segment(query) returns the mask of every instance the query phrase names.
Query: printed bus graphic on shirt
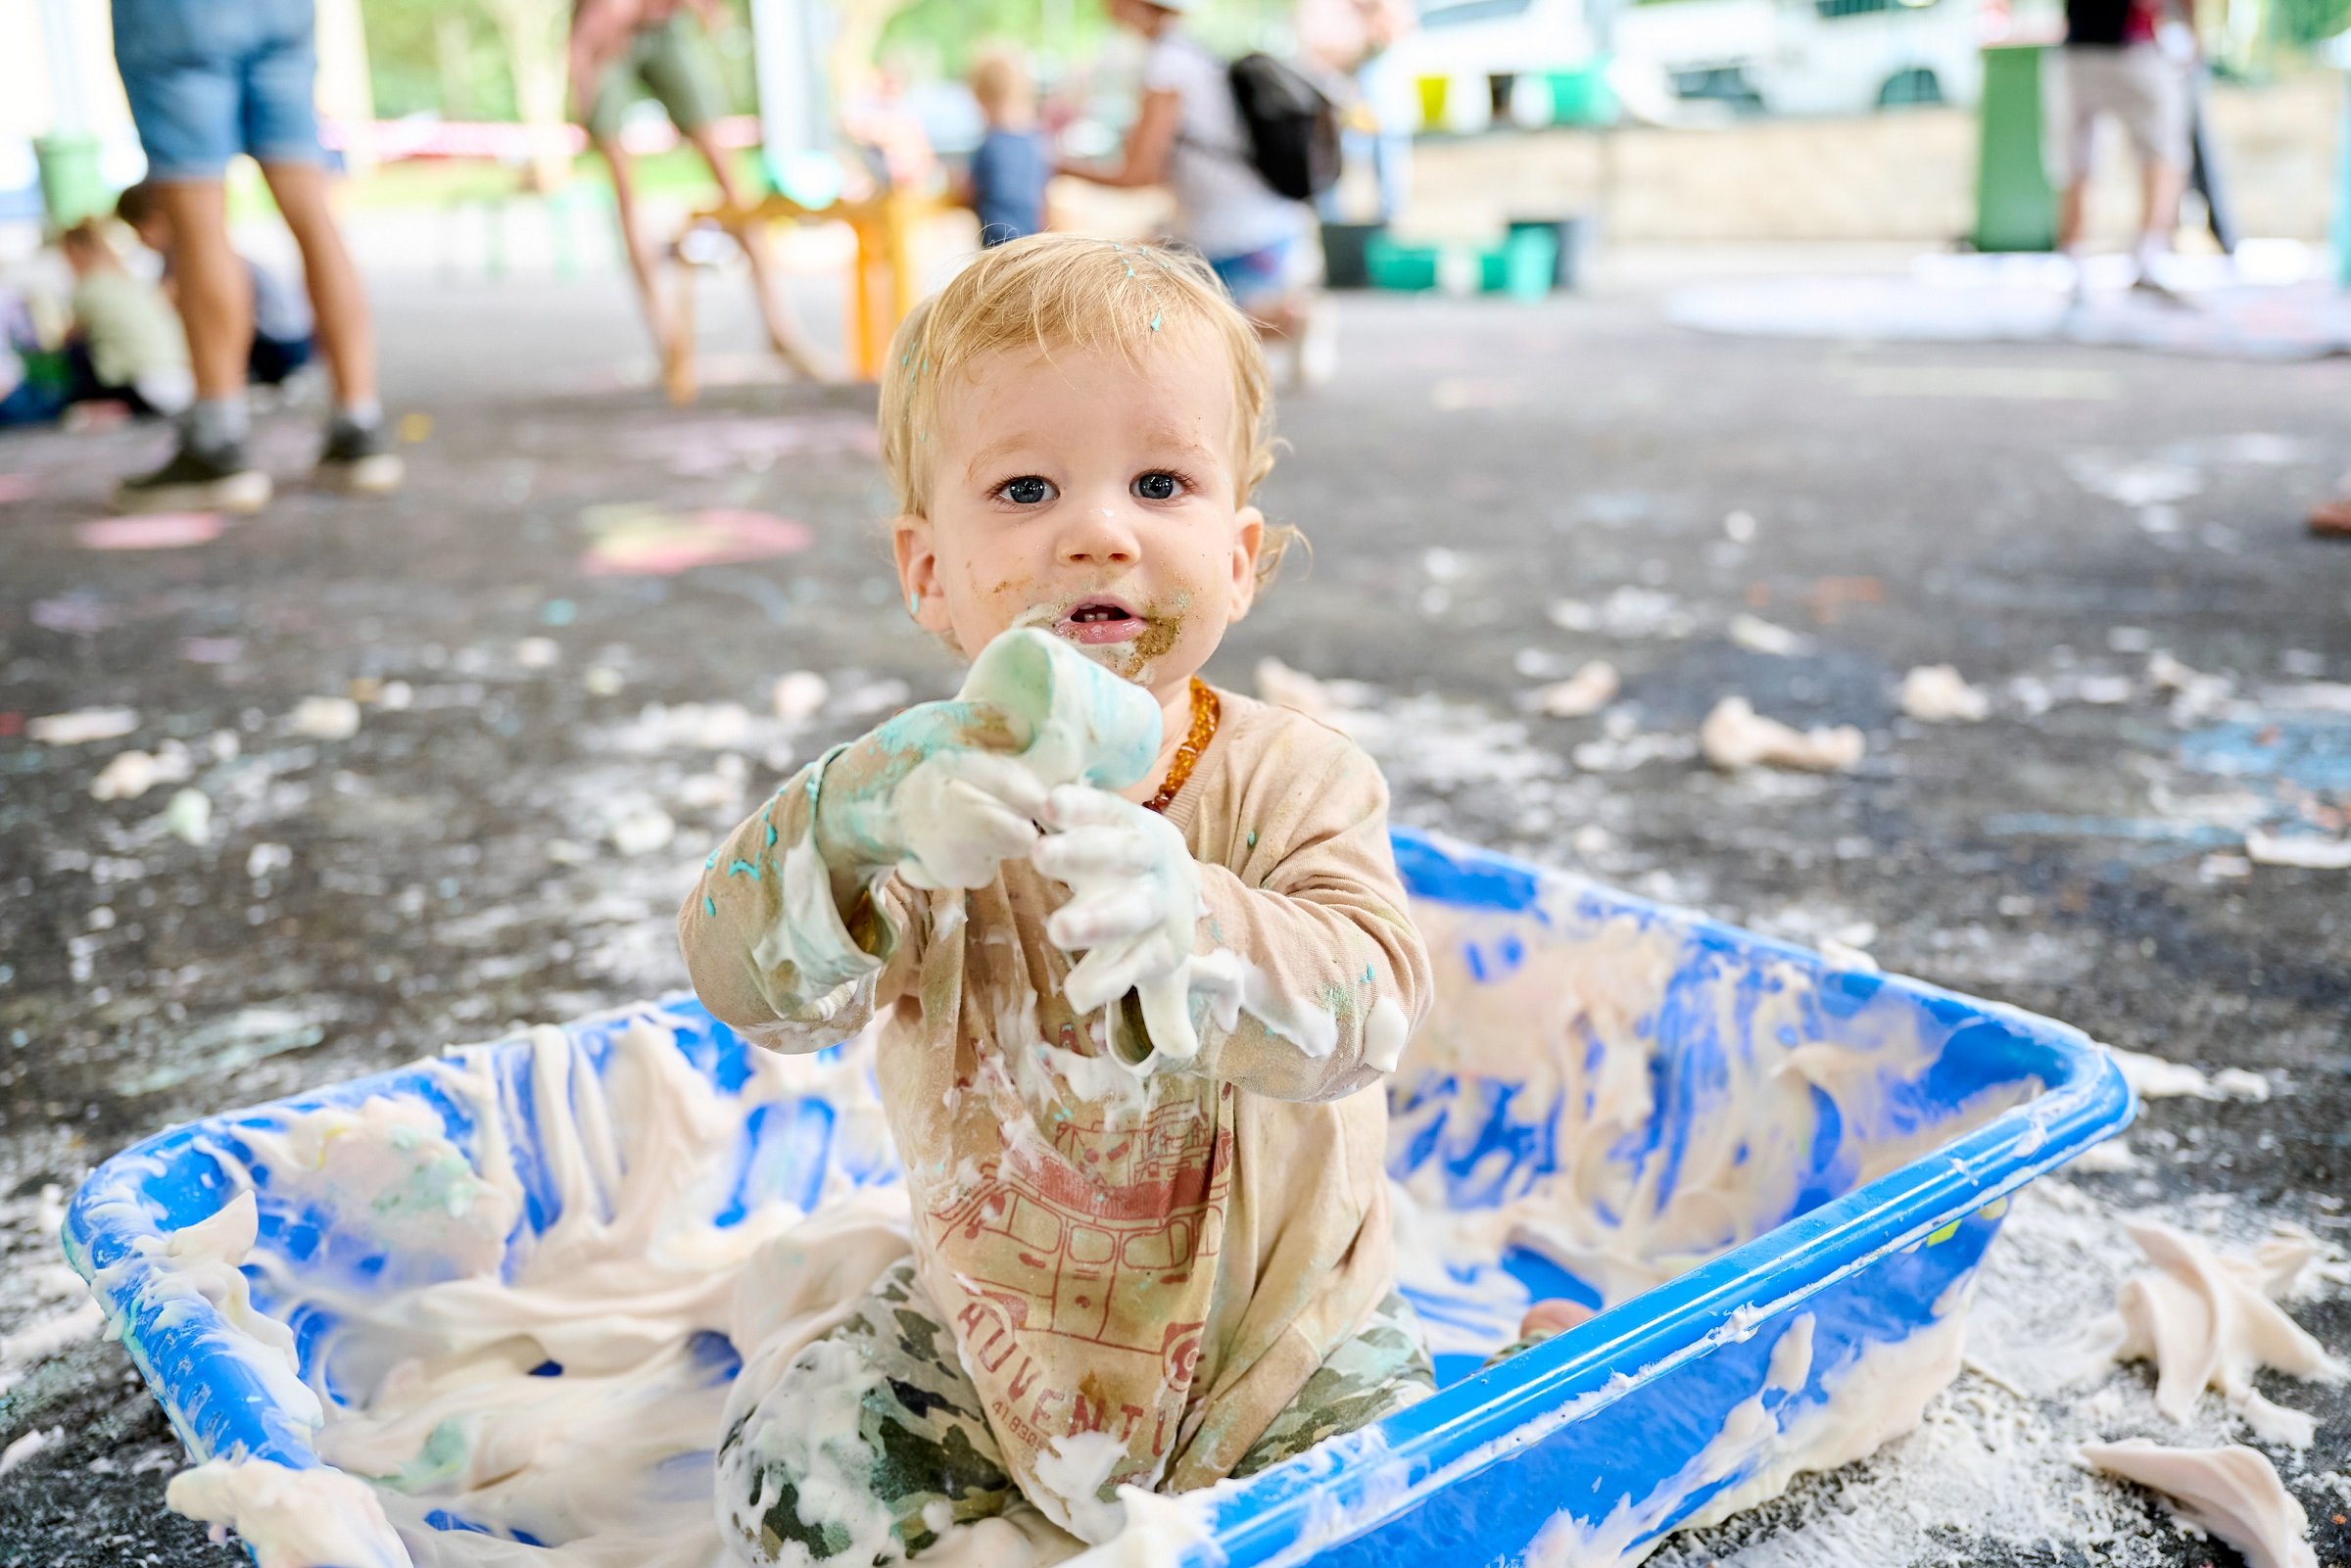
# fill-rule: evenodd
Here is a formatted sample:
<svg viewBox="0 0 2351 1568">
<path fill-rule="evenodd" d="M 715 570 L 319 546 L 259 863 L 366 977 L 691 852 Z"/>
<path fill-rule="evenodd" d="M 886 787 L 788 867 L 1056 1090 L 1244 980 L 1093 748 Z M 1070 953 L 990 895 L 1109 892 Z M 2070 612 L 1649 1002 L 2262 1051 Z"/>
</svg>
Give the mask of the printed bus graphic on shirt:
<svg viewBox="0 0 2351 1568">
<path fill-rule="evenodd" d="M 1181 1101 L 1155 1107 L 1140 1123 L 1104 1124 L 1099 1107 L 1075 1108 L 1079 1117 L 1055 1125 L 1052 1155 L 1029 1157 L 1010 1151 L 998 1165 L 983 1167 L 978 1184 L 933 1214 L 957 1273 L 1007 1315 L 1013 1328 L 1065 1336 L 1168 1358 L 1173 1382 L 1188 1382 L 1197 1336 L 1165 1345 L 1165 1315 L 1142 1305 L 1154 1290 L 1187 1283 L 1195 1259 L 1217 1255 L 1228 1190 L 1232 1134 L 1217 1127 L 1208 1106 Z"/>
</svg>

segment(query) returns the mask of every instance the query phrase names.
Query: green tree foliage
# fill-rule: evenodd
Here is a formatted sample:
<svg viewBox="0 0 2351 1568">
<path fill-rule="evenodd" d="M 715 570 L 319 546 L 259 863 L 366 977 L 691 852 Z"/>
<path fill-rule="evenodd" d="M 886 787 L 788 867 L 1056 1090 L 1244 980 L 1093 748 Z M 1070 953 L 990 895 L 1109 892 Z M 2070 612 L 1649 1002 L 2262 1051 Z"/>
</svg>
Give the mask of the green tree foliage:
<svg viewBox="0 0 2351 1568">
<path fill-rule="evenodd" d="M 2270 33 L 2277 42 L 2290 49 L 2302 50 L 2351 28 L 2351 0 L 2272 0 L 2269 16 Z"/>
<path fill-rule="evenodd" d="M 978 48 L 996 41 L 1020 44 L 1050 64 L 1073 65 L 1090 59 L 1113 30 L 1103 0 L 911 0 L 884 31 L 882 54 L 927 74 L 962 75 Z M 1251 48 L 1283 46 L 1294 0 L 1205 0 L 1189 24 L 1211 44 L 1231 54 Z"/>
<path fill-rule="evenodd" d="M 427 112 L 454 120 L 512 120 L 520 118 L 507 45 L 481 0 L 360 0 L 377 112 L 389 119 Z M 1090 59 L 1111 31 L 1102 0 L 911 0 L 890 19 L 883 33 L 881 54 L 923 75 L 961 75 L 979 47 L 992 41 L 1016 41 L 1055 64 Z M 1226 51 L 1279 44 L 1292 0 L 1207 0 L 1193 24 L 1203 36 Z M 752 72 L 746 0 L 726 0 L 731 24 L 714 37 L 731 93 L 740 108 L 750 109 Z M 2351 0 L 2300 0 L 2305 5 L 2351 5 Z"/>
<path fill-rule="evenodd" d="M 469 0 L 361 0 L 372 90 L 378 114 L 388 119 L 428 112 L 456 120 L 513 119 L 518 114 L 503 46 L 488 15 Z"/>
</svg>

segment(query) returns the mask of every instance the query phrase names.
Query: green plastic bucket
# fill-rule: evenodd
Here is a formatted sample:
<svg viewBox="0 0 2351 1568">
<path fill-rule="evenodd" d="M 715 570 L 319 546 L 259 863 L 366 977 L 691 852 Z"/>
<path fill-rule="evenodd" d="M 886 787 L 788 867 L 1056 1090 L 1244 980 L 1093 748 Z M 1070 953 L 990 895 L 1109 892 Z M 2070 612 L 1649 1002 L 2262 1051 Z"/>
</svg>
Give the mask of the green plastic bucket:
<svg viewBox="0 0 2351 1568">
<path fill-rule="evenodd" d="M 1372 287 L 1401 292 L 1420 292 L 1434 289 L 1437 285 L 1441 252 L 1437 247 L 1401 244 L 1384 232 L 1370 237 L 1365 248 L 1366 270 Z"/>
</svg>

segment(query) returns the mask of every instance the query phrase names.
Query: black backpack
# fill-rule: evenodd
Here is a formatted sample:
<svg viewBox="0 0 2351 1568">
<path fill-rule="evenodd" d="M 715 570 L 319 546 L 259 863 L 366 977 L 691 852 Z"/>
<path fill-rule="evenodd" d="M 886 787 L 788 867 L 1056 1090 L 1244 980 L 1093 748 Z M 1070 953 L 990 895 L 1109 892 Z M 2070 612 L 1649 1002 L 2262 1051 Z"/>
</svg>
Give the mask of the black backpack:
<svg viewBox="0 0 2351 1568">
<path fill-rule="evenodd" d="M 1341 158 L 1338 117 L 1331 101 L 1300 71 L 1265 53 L 1251 53 L 1234 60 L 1228 68 L 1229 86 L 1249 143 L 1249 161 L 1271 190 L 1290 200 L 1309 201 L 1330 188 L 1339 178 Z"/>
</svg>

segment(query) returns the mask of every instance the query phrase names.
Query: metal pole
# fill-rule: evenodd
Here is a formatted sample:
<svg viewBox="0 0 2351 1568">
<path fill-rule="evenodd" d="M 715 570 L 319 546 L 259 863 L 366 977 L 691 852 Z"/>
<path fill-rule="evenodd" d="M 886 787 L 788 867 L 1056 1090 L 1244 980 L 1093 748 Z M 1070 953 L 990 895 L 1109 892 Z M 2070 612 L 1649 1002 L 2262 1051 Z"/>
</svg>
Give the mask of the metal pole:
<svg viewBox="0 0 2351 1568">
<path fill-rule="evenodd" d="M 750 0 L 755 74 L 764 153 L 771 177 L 793 155 L 828 151 L 830 109 L 823 68 L 826 27 L 818 0 Z"/>
<path fill-rule="evenodd" d="M 2351 290 L 2351 41 L 2338 45 L 2337 64 L 2344 69 L 2344 118 L 2337 162 L 2335 211 L 2332 228 L 2332 244 L 2338 284 Z"/>
<path fill-rule="evenodd" d="M 33 140 L 45 209 L 53 225 L 61 228 L 108 208 L 112 198 L 99 167 L 100 143 L 90 127 L 74 5 L 69 0 L 41 0 L 41 25 L 48 62 L 52 111 L 50 130 Z"/>
<path fill-rule="evenodd" d="M 72 0 L 40 0 L 41 24 L 48 62 L 52 108 L 51 137 L 63 137 L 84 133 L 89 129 L 87 107 L 83 91 L 83 76 L 76 46 L 78 35 Z"/>
</svg>

